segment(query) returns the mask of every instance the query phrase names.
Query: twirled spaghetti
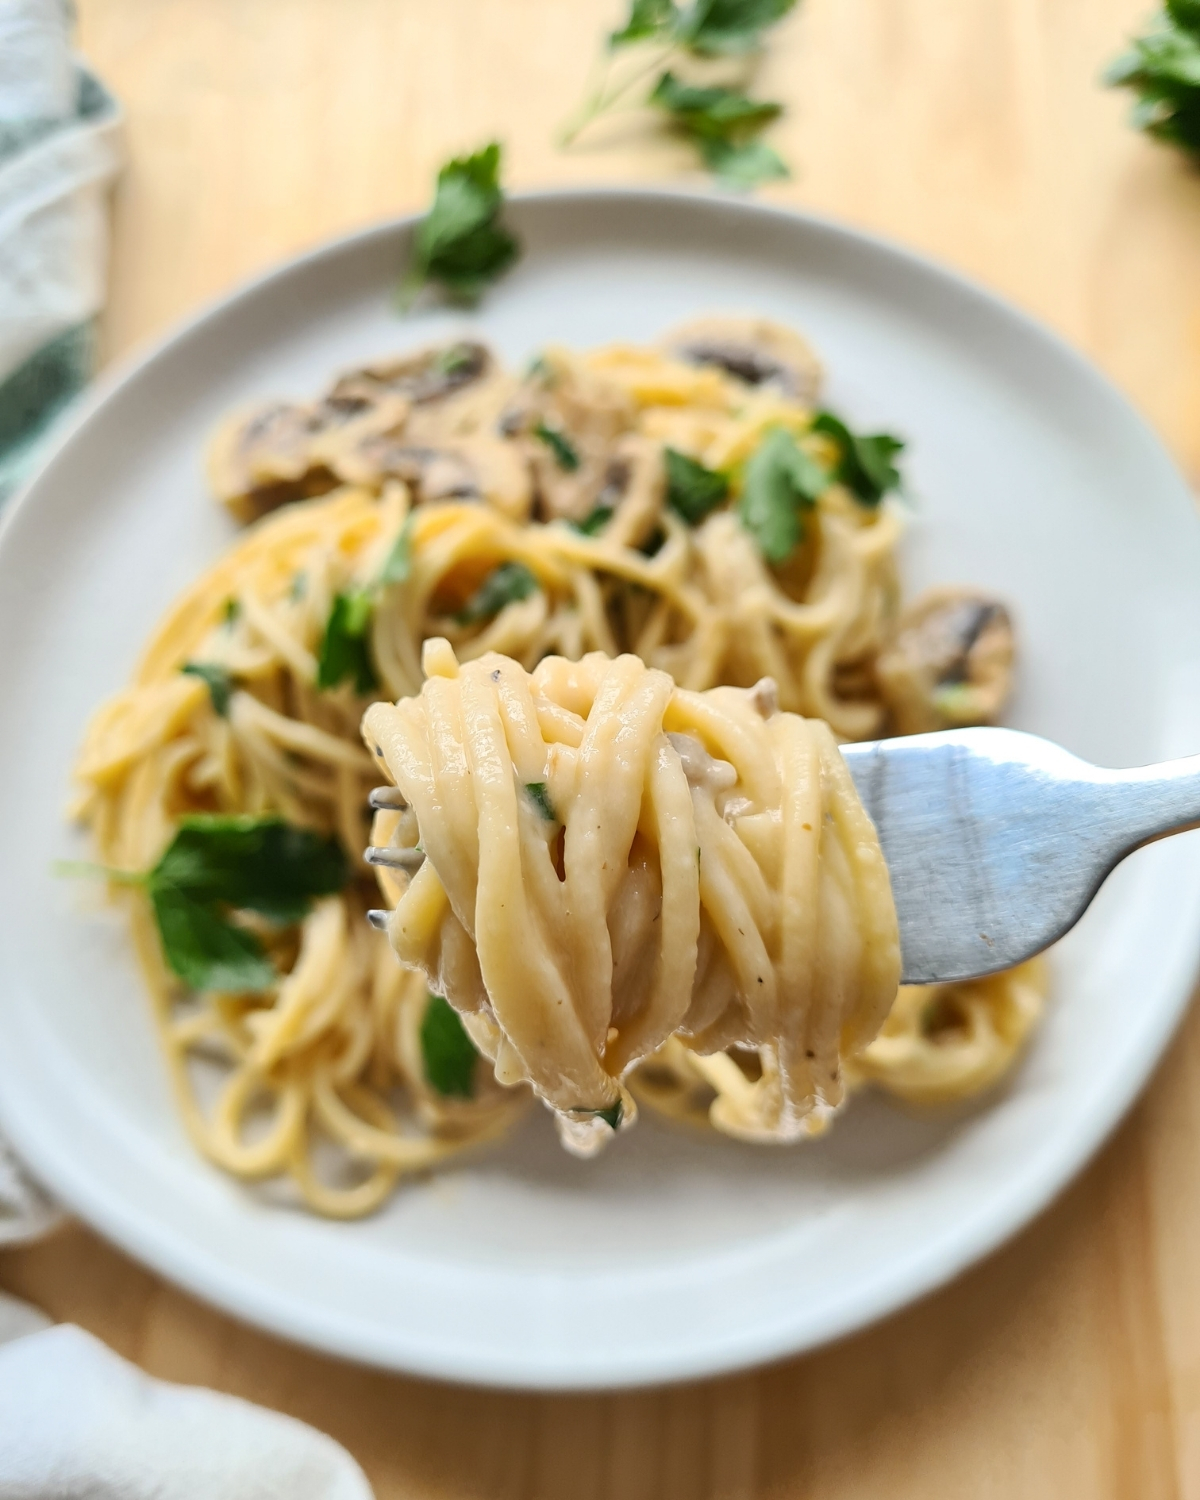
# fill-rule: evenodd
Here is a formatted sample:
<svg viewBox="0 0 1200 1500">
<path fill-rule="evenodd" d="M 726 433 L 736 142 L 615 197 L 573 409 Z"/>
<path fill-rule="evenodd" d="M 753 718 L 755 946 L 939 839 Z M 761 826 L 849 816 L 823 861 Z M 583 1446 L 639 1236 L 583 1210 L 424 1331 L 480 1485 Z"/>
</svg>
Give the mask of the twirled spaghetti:
<svg viewBox="0 0 1200 1500">
<path fill-rule="evenodd" d="M 446 641 L 432 640 L 424 648 L 427 679 L 419 697 L 368 709 L 363 733 L 414 813 L 396 820 L 389 853 L 421 845 L 425 856 L 387 923 L 396 954 L 467 1015 L 470 1031 L 505 1083 L 527 1082 L 556 1112 L 564 1142 L 582 1152 L 604 1137 L 593 1126 L 623 1100 L 620 1082 L 635 1064 L 677 1034 L 702 1054 L 747 1046 L 762 1059 L 758 1107 L 762 1137 L 785 1141 L 807 1132 L 809 1115 L 842 1102 L 842 1058 L 869 1043 L 893 1002 L 900 975 L 898 932 L 883 855 L 827 725 L 778 711 L 773 684 L 689 693 L 635 657 L 545 658 L 531 674 L 494 652 L 460 667 Z"/>
<path fill-rule="evenodd" d="M 284 1174 L 319 1212 L 361 1214 L 382 1201 L 396 1179 L 503 1130 L 530 1097 L 526 1086 L 501 1087 L 482 1063 L 451 1094 L 432 1083 L 422 1036 L 431 1011 L 424 976 L 397 966 L 385 940 L 364 924 L 374 882 L 359 855 L 369 836 L 368 792 L 380 777 L 357 732 L 367 705 L 421 694 L 423 642 L 444 636 L 464 665 L 496 651 L 534 672 L 544 657 L 632 653 L 692 694 L 774 678 L 783 710 L 826 721 L 840 738 L 869 737 L 915 705 L 955 723 L 1000 704 L 1010 652 L 996 646 L 997 610 L 962 595 L 931 621 L 929 602 L 901 615 L 894 557 L 901 516 L 891 501 L 867 504 L 835 477 L 804 510 L 795 545 L 782 561 L 766 556 L 741 515 L 747 469 L 774 432 L 832 473 L 837 443 L 813 421 L 820 368 L 797 337 L 754 321 L 704 320 L 650 348 L 620 346 L 583 355 L 548 349 L 520 380 L 467 340 L 346 375 L 315 404 L 275 403 L 225 425 L 212 452 L 213 489 L 242 518 L 261 517 L 175 604 L 150 641 L 129 686 L 96 714 L 78 759 L 79 810 L 106 864 L 125 871 L 149 868 L 188 813 L 271 814 L 337 836 L 359 871 L 343 893 L 323 899 L 298 928 L 263 932 L 279 982 L 259 993 L 179 993 L 141 892 L 125 891 L 188 1126 L 200 1147 L 223 1168 L 249 1179 Z M 734 1042 L 705 1054 L 672 1033 L 630 1077 L 635 1096 L 670 1113 L 702 1111 L 716 1128 L 760 1139 L 776 1132 L 784 1087 L 771 1079 L 772 1057 Z M 1020 1040 L 1002 1008 L 975 1005 L 971 1026 L 922 1029 L 932 1001 L 906 1002 L 904 990 L 876 1044 L 843 1071 L 918 1097 L 920 1076 L 941 1077 L 949 1094 L 966 1092 L 1002 1072 Z M 663 461 L 671 451 L 722 477 L 728 492 L 701 514 L 681 511 Z M 953 1065 L 990 1047 L 997 1067 Z M 1025 986 L 1027 1030 L 1041 989 Z M 336 621 L 343 625 L 343 661 L 330 648 Z M 915 1039 L 908 1051 L 883 1043 L 900 1034 Z M 810 1096 L 799 1083 L 790 1120 Z"/>
</svg>

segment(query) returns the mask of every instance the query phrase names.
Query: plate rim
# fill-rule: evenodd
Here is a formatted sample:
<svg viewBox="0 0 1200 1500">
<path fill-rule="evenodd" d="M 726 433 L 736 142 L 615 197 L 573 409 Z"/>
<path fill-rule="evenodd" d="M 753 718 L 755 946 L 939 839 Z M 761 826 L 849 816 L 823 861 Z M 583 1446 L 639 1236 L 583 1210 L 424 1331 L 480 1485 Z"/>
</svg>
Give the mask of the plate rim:
<svg viewBox="0 0 1200 1500">
<path fill-rule="evenodd" d="M 691 1351 L 639 1350 L 632 1356 L 544 1356 L 532 1350 L 469 1357 L 403 1348 L 394 1329 L 380 1339 L 345 1316 L 274 1295 L 248 1283 L 246 1273 L 162 1227 L 152 1216 L 92 1185 L 70 1159 L 25 1124 L 0 1088 L 0 1124 L 31 1170 L 70 1208 L 141 1264 L 222 1311 L 291 1342 L 395 1372 L 494 1388 L 560 1392 L 630 1388 L 721 1375 L 809 1351 L 853 1333 L 927 1296 L 1015 1237 L 1057 1197 L 1109 1140 L 1158 1066 L 1190 1003 L 1200 962 L 1200 920 L 1198 915 L 1162 991 L 1175 994 L 1137 1050 L 1126 1052 L 1116 1085 L 1090 1111 L 1077 1115 L 1050 1160 L 1040 1159 L 1012 1178 L 1006 1190 L 975 1215 L 909 1257 L 816 1310 L 801 1308 L 768 1336 L 761 1328 L 728 1337 L 701 1359 Z M 961 271 L 883 235 L 789 206 L 723 197 L 701 189 L 649 186 L 599 185 L 510 194 L 513 209 L 620 201 L 654 212 L 680 204 L 733 218 L 783 221 L 858 248 L 943 284 L 1008 322 L 1062 361 L 1097 395 L 1116 404 L 1168 467 L 1184 497 L 1191 494 L 1174 457 L 1152 425 L 1113 380 L 1057 331 Z M 0 515 L 0 567 L 11 532 L 65 452 L 120 392 L 173 347 L 227 312 L 298 272 L 378 241 L 403 237 L 424 215 L 413 213 L 391 217 L 329 238 L 239 281 L 114 360 L 60 423 L 41 462 Z"/>
</svg>

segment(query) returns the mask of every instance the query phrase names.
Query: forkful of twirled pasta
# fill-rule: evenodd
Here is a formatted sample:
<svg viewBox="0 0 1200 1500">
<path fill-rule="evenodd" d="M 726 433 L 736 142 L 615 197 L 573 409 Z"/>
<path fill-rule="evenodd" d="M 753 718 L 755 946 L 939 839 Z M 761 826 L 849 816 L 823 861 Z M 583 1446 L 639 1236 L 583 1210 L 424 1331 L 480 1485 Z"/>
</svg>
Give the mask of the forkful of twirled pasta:
<svg viewBox="0 0 1200 1500">
<path fill-rule="evenodd" d="M 1191 762 L 1139 772 L 1100 772 L 1036 737 L 998 729 L 959 730 L 840 748 L 825 723 L 779 710 L 772 682 L 689 692 L 634 656 L 545 657 L 531 673 L 498 653 L 460 664 L 445 639 L 424 644 L 425 683 L 417 696 L 371 706 L 362 722 L 366 745 L 393 782 L 375 791 L 371 861 L 391 906 L 371 913 L 400 958 L 452 1004 L 502 1084 L 528 1083 L 554 1114 L 564 1146 L 589 1156 L 636 1116 L 625 1080 L 635 1065 L 671 1046 L 720 1065 L 739 1049 L 758 1054 L 757 1076 L 722 1094 L 723 1128 L 744 1138 L 785 1141 L 820 1132 L 845 1095 L 847 1063 L 878 1034 L 901 983 L 931 983 L 993 973 L 1038 953 L 1075 922 L 1114 863 L 1138 845 L 1200 817 L 1200 773 Z"/>
</svg>

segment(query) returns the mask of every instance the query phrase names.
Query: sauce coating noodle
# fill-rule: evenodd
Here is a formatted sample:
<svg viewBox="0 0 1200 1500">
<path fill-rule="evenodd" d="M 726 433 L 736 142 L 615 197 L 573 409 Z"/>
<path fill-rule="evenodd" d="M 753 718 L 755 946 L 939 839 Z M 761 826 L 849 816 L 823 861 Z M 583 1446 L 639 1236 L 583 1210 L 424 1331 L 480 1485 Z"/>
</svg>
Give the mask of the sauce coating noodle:
<svg viewBox="0 0 1200 1500">
<path fill-rule="evenodd" d="M 870 1042 L 895 998 L 901 968 L 896 917 L 879 844 L 827 725 L 777 710 L 773 684 L 690 693 L 634 657 L 545 658 L 531 674 L 497 653 L 460 666 L 445 640 L 425 644 L 426 683 L 418 697 L 368 708 L 363 734 L 415 815 L 398 823 L 392 849 L 422 847 L 425 857 L 386 924 L 395 952 L 467 1016 L 470 1032 L 505 1083 L 527 1082 L 555 1110 L 565 1145 L 584 1153 L 606 1138 L 602 1117 L 619 1104 L 626 1119 L 631 1112 L 620 1083 L 631 1068 L 675 1034 L 704 1054 L 735 1046 L 755 1048 L 762 1062 L 755 1107 L 761 1138 L 785 1141 L 809 1132 L 808 1117 L 842 1102 L 842 1057 Z"/>
</svg>

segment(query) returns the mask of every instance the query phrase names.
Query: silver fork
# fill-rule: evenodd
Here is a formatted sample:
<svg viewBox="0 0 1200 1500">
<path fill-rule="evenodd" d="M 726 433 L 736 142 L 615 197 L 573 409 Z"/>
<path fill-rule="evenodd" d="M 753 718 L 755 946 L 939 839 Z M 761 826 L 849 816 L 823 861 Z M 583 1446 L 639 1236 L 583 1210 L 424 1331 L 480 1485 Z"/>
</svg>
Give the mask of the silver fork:
<svg viewBox="0 0 1200 1500">
<path fill-rule="evenodd" d="M 1200 756 L 1129 770 L 1099 769 L 1038 736 L 1001 728 L 969 728 L 841 747 L 861 798 L 878 831 L 897 903 L 905 983 L 933 983 L 982 976 L 1021 962 L 1048 947 L 1077 922 L 1112 869 L 1133 850 L 1156 839 L 1200 825 Z"/>
<path fill-rule="evenodd" d="M 862 800 L 877 829 L 890 876 L 899 921 L 904 983 L 936 983 L 983 976 L 1012 966 L 1044 950 L 1076 924 L 1111 870 L 1133 850 L 1160 837 L 1200 826 L 1200 756 L 1132 770 L 1097 769 L 1044 738 L 1003 728 L 971 728 L 842 746 L 842 752 Z M 413 873 L 426 858 L 418 848 L 370 847 L 364 857 L 374 865 Z M 396 787 L 380 787 L 371 794 L 372 807 L 402 810 L 406 803 Z M 374 927 L 385 928 L 389 912 L 375 909 L 367 914 Z"/>
</svg>

